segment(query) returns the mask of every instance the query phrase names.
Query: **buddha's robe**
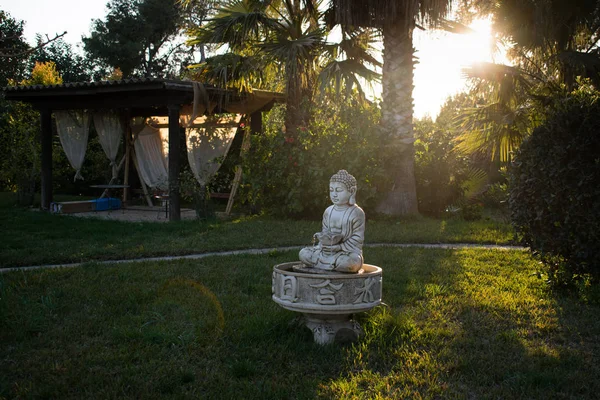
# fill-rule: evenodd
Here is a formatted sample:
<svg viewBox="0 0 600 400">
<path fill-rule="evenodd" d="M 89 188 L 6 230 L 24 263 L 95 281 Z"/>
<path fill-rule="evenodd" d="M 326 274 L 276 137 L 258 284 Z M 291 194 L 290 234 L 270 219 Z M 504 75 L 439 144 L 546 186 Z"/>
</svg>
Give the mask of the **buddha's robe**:
<svg viewBox="0 0 600 400">
<path fill-rule="evenodd" d="M 300 251 L 300 260 L 306 265 L 317 268 L 327 270 L 333 270 L 343 272 L 357 272 L 361 269 L 363 262 L 362 249 L 364 241 L 365 221 L 365 215 L 362 209 L 356 205 L 349 206 L 343 209 L 337 209 L 332 205 L 325 210 L 322 223 L 322 234 L 334 235 L 335 234 L 340 234 L 341 238 L 339 242 L 340 250 L 332 252 L 319 242 L 318 246 L 305 248 Z"/>
</svg>

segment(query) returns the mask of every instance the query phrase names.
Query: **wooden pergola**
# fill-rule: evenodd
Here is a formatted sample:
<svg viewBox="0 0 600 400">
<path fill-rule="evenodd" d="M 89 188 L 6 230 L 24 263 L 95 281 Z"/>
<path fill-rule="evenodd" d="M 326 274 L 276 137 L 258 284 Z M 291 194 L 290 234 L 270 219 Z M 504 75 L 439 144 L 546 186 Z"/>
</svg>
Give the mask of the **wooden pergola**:
<svg viewBox="0 0 600 400">
<path fill-rule="evenodd" d="M 179 176 L 181 163 L 180 158 L 180 136 L 182 132 L 179 121 L 182 107 L 192 105 L 194 101 L 194 82 L 190 81 L 145 78 L 87 83 L 70 83 L 48 86 L 39 85 L 6 87 L 4 91 L 6 100 L 22 101 L 30 104 L 40 112 L 41 134 L 41 208 L 48 211 L 53 198 L 52 177 L 52 137 L 51 116 L 53 111 L 82 109 L 91 110 L 112 110 L 118 112 L 126 122 L 135 117 L 168 116 L 169 144 L 168 148 L 169 194 L 170 204 L 169 220 L 180 220 L 180 207 Z M 250 94 L 207 86 L 203 86 L 207 99 L 215 113 L 232 112 L 249 116 L 251 132 L 256 133 L 262 132 L 262 112 L 270 110 L 275 103 L 284 101 L 284 96 L 280 93 L 261 91 L 255 91 Z"/>
</svg>

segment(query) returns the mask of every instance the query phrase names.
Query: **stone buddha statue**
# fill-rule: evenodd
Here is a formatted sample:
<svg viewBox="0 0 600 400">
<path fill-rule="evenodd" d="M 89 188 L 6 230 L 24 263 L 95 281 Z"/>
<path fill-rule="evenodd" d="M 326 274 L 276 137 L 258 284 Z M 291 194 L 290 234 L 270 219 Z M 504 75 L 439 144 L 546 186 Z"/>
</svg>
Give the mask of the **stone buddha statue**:
<svg viewBox="0 0 600 400">
<path fill-rule="evenodd" d="M 331 177 L 329 186 L 330 198 L 333 204 L 326 209 L 323 215 L 322 232 L 315 233 L 314 238 L 319 242 L 311 247 L 303 248 L 299 254 L 300 260 L 305 266 L 322 270 L 349 273 L 358 273 L 361 269 L 363 262 L 362 248 L 364 240 L 365 222 L 365 215 L 363 211 L 356 203 L 357 180 L 345 170 L 340 170 Z"/>
</svg>

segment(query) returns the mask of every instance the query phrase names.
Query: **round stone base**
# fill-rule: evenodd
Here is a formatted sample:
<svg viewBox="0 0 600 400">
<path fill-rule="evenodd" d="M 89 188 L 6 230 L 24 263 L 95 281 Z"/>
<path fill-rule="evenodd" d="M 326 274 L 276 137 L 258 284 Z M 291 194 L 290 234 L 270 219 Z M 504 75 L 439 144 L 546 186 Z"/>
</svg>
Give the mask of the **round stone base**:
<svg viewBox="0 0 600 400">
<path fill-rule="evenodd" d="M 305 315 L 305 325 L 312 331 L 315 342 L 320 345 L 324 345 L 331 344 L 335 341 L 344 343 L 356 341 L 363 333 L 363 331 L 359 324 L 348 316 L 339 315 L 322 318 L 313 314 Z"/>
<path fill-rule="evenodd" d="M 343 273 L 302 268 L 297 262 L 278 264 L 273 268 L 272 295 L 273 300 L 282 307 L 288 310 L 302 313 L 305 317 L 306 326 L 312 330 L 315 341 L 320 344 L 327 344 L 336 341 L 342 341 L 355 340 L 362 334 L 362 330 L 358 324 L 351 319 L 352 314 L 368 311 L 381 303 L 382 283 L 382 269 L 373 265 L 363 264 L 363 273 Z"/>
</svg>

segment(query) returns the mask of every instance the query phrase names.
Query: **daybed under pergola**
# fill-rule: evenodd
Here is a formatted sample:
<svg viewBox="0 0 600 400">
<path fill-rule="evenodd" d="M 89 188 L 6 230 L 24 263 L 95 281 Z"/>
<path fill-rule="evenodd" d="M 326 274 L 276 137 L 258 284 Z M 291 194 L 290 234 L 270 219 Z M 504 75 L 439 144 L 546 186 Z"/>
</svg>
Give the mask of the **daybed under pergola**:
<svg viewBox="0 0 600 400">
<path fill-rule="evenodd" d="M 250 120 L 250 129 L 254 134 L 262 131 L 262 112 L 270 110 L 274 103 L 284 101 L 284 96 L 279 93 L 254 90 L 251 94 L 201 85 L 203 96 L 199 96 L 198 83 L 190 81 L 146 78 L 87 83 L 70 83 L 48 86 L 37 85 L 31 86 L 17 86 L 5 88 L 5 99 L 29 103 L 41 113 L 41 208 L 48 211 L 53 198 L 52 177 L 52 113 L 61 110 L 112 110 L 118 112 L 124 121 L 130 121 L 134 117 L 168 116 L 168 174 L 169 220 L 180 220 L 180 207 L 179 176 L 181 163 L 180 158 L 180 136 L 182 132 L 180 125 L 180 118 L 183 107 L 205 110 L 215 113 L 234 113 L 246 115 Z M 125 144 L 129 143 L 126 136 Z M 129 130 L 125 129 L 126 135 Z"/>
</svg>

